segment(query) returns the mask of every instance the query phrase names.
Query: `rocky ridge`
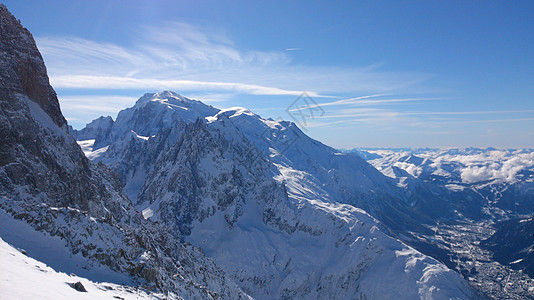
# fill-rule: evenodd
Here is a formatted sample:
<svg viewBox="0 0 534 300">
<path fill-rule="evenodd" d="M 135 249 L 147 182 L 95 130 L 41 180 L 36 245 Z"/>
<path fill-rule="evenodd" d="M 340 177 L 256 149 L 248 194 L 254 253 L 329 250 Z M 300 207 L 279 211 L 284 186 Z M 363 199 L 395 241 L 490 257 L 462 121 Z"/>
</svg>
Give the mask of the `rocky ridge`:
<svg viewBox="0 0 534 300">
<path fill-rule="evenodd" d="M 205 257 L 200 249 L 180 243 L 178 239 L 156 224 L 146 221 L 134 208 L 130 200 L 122 195 L 120 180 L 102 164 L 96 165 L 87 159 L 68 130 L 66 122 L 61 113 L 56 95 L 49 83 L 44 64 L 32 36 L 11 14 L 4 5 L 0 5 L 0 209 L 4 215 L 2 235 L 10 237 L 7 242 L 16 245 L 24 242 L 21 236 L 10 234 L 7 224 L 29 224 L 33 230 L 44 232 L 44 246 L 52 239 L 59 238 L 72 255 L 81 255 L 86 264 L 83 268 L 105 268 L 113 272 L 130 275 L 133 284 L 151 290 L 165 293 L 174 298 L 248 298 L 212 261 Z"/>
</svg>

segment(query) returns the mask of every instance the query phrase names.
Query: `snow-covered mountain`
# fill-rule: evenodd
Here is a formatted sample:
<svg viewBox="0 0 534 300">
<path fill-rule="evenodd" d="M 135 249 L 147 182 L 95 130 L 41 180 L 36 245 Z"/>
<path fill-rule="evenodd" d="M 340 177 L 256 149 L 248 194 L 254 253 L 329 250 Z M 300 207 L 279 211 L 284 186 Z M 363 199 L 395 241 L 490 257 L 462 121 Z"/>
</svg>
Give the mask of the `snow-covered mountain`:
<svg viewBox="0 0 534 300">
<path fill-rule="evenodd" d="M 13 246 L 25 249 L 28 255 L 55 267 L 56 271 L 82 274 L 93 281 L 109 280 L 116 283 L 138 286 L 149 291 L 164 293 L 176 298 L 248 298 L 200 249 L 180 242 L 177 236 L 168 234 L 164 228 L 155 223 L 146 221 L 135 209 L 130 200 L 122 194 L 122 187 L 117 176 L 102 164 L 96 165 L 86 158 L 68 129 L 67 123 L 61 113 L 56 95 L 49 82 L 45 66 L 32 36 L 8 10 L 4 5 L 0 5 L 0 218 L 0 238 Z M 10 261 L 0 263 L 0 268 L 7 268 L 11 263 L 11 257 L 1 257 Z M 1 269 L 1 273 L 17 271 Z M 30 292 L 22 298 L 32 298 Z M 3 288 L 0 292 L 0 298 L 4 298 Z M 28 289 L 26 285 L 18 289 Z"/>
<path fill-rule="evenodd" d="M 459 275 L 434 259 L 424 255 L 385 233 L 389 230 L 363 210 L 347 203 L 364 206 L 380 216 L 402 219 L 401 226 L 417 222 L 407 214 L 411 211 L 409 195 L 397 187 L 395 181 L 383 175 L 356 155 L 344 154 L 307 137 L 291 122 L 264 119 L 243 108 L 220 110 L 172 92 L 163 92 L 143 95 L 133 107 L 121 112 L 111 126 L 103 128 L 107 133 L 95 131 L 79 144 L 85 146 L 87 157 L 106 164 L 120 176 L 126 194 L 137 203 L 137 207 L 149 221 L 165 224 L 175 235 L 200 247 L 224 269 L 244 291 L 259 299 L 284 298 L 301 299 L 329 298 L 344 299 L 362 298 L 429 299 L 453 298 L 464 299 L 475 297 L 475 293 Z"/>
<path fill-rule="evenodd" d="M 464 150 L 433 151 L 423 150 L 341 152 L 306 136 L 294 123 L 263 118 L 244 108 L 218 109 L 169 91 L 145 94 L 134 106 L 121 111 L 115 120 L 103 116 L 77 132 L 68 126 L 47 76 L 46 69 L 31 34 L 0 3 L 0 298 L 34 298 L 34 291 L 26 291 L 28 286 L 54 288 L 46 297 L 122 298 L 249 299 L 250 295 L 259 299 L 469 299 L 482 297 L 480 291 L 497 298 L 528 297 L 533 282 L 521 271 L 531 272 L 532 217 L 493 224 L 492 220 L 534 212 L 534 167 L 532 151 Z M 511 273 L 505 265 L 515 265 L 521 272 Z M 427 256 L 409 245 L 440 260 Z"/>
<path fill-rule="evenodd" d="M 359 154 L 365 156 L 369 162 L 384 174 L 398 180 L 399 184 L 420 181 L 436 186 L 440 186 L 458 194 L 474 192 L 482 199 L 486 208 L 500 216 L 507 215 L 523 214 L 528 215 L 534 213 L 534 149 L 514 150 L 498 149 L 490 148 L 486 149 L 468 148 L 466 149 L 359 149 L 354 151 Z"/>
</svg>

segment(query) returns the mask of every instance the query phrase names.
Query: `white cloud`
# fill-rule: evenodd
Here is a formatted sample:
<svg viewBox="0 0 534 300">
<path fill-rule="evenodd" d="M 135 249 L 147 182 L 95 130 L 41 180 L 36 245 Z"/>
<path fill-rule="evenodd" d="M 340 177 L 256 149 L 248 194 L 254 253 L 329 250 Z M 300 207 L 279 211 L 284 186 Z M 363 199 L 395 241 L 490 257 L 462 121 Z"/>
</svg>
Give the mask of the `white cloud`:
<svg viewBox="0 0 534 300">
<path fill-rule="evenodd" d="M 264 95 L 296 95 L 296 91 L 307 91 L 312 95 L 351 92 L 374 92 L 415 90 L 415 86 L 429 78 L 429 74 L 414 72 L 389 72 L 380 70 L 381 64 L 358 68 L 327 67 L 298 65 L 292 62 L 290 53 L 286 51 L 259 51 L 238 49 L 226 35 L 211 28 L 207 30 L 183 23 L 166 23 L 162 26 L 139 28 L 134 40 L 129 41 L 130 46 L 122 46 L 117 44 L 92 41 L 75 37 L 50 36 L 37 38 L 37 43 L 48 67 L 52 83 L 56 88 L 73 89 L 93 88 L 108 89 L 120 89 L 136 87 L 147 89 L 158 89 L 163 86 L 180 90 L 196 90 L 200 91 L 205 89 Z"/>
<path fill-rule="evenodd" d="M 153 89 L 164 90 L 169 89 L 183 91 L 222 91 L 227 91 L 238 92 L 255 95 L 300 95 L 303 91 L 294 91 L 265 86 L 227 82 L 212 82 L 188 80 L 171 80 L 144 78 L 109 76 L 79 75 L 56 76 L 50 79 L 52 85 L 58 88 L 72 88 L 99 89 Z M 313 92 L 307 92 L 313 97 L 321 97 L 323 96 Z"/>
<path fill-rule="evenodd" d="M 496 179 L 504 181 L 514 181 L 519 171 L 530 168 L 534 165 L 534 152 L 522 153 L 512 153 L 507 150 L 495 150 L 469 155 L 445 155 L 435 159 L 437 163 L 445 162 L 449 161 L 459 163 L 461 172 L 461 178 L 463 182 L 470 183 Z"/>
<path fill-rule="evenodd" d="M 524 170 L 534 170 L 534 151 L 528 150 L 524 151 L 504 150 L 471 150 L 463 151 L 463 149 L 444 149 L 440 150 L 434 149 L 415 153 L 419 157 L 430 160 L 427 165 L 420 166 L 412 163 L 399 161 L 399 159 L 411 154 L 409 151 L 375 150 L 369 151 L 384 156 L 374 161 L 373 164 L 381 169 L 387 170 L 389 166 L 396 166 L 406 171 L 413 176 L 418 177 L 423 173 L 431 174 L 438 174 L 444 176 L 450 176 L 452 180 L 465 183 L 476 183 L 485 182 L 493 180 L 511 182 L 515 181 L 518 173 Z M 459 172 L 460 177 L 456 178 L 455 172 Z"/>
</svg>

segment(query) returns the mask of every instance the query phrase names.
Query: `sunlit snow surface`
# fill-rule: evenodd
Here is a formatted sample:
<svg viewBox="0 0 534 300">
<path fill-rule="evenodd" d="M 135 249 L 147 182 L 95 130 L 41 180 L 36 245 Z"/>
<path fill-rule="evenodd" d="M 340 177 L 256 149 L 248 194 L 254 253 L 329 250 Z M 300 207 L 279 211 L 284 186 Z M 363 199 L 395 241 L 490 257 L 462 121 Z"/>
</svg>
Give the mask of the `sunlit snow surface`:
<svg viewBox="0 0 534 300">
<path fill-rule="evenodd" d="M 90 139 L 90 140 L 77 141 L 85 155 L 90 159 L 93 160 L 99 157 L 108 150 L 108 146 L 98 149 L 93 149 L 95 141 L 94 139 Z"/>
<path fill-rule="evenodd" d="M 99 283 L 91 281 L 73 274 L 69 275 L 64 273 L 58 272 L 43 263 L 25 255 L 0 238 L 0 263 L 1 267 L 0 278 L 0 299 L 51 299 L 55 300 L 60 299 L 165 299 L 164 295 L 152 294 L 128 286 L 124 286 L 110 283 Z M 80 292 L 76 290 L 69 285 L 77 282 L 81 283 L 88 292 Z"/>
</svg>

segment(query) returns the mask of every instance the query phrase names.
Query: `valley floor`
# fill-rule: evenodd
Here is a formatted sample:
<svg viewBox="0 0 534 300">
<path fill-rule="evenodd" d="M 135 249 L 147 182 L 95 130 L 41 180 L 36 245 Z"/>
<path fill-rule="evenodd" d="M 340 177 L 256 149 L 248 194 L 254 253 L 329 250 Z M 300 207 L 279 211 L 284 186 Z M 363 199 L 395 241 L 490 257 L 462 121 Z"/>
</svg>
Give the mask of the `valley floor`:
<svg viewBox="0 0 534 300">
<path fill-rule="evenodd" d="M 487 222 L 465 222 L 457 225 L 449 225 L 441 224 L 433 228 L 436 234 L 431 237 L 441 248 L 445 248 L 455 254 L 450 259 L 456 266 L 457 271 L 461 273 L 469 282 L 474 288 L 484 293 L 489 297 L 495 299 L 534 299 L 534 280 L 520 271 L 514 270 L 493 260 L 491 252 L 478 246 L 480 241 L 486 239 L 491 236 L 494 232 L 491 224 Z"/>
</svg>

